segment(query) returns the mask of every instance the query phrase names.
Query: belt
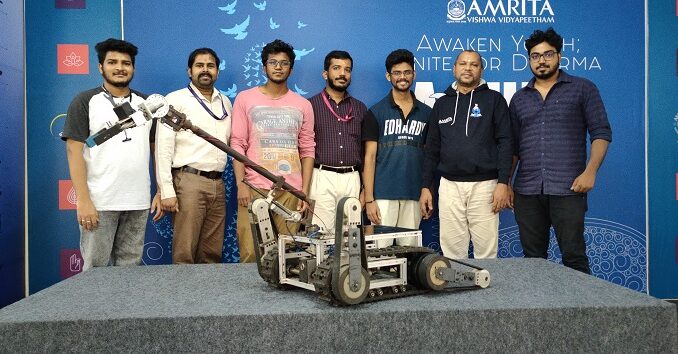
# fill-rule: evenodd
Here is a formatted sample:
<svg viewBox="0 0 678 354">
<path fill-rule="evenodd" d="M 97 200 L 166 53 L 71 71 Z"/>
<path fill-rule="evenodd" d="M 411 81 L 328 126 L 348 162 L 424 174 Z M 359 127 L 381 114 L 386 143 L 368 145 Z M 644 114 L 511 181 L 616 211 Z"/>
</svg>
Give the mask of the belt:
<svg viewBox="0 0 678 354">
<path fill-rule="evenodd" d="M 223 172 L 217 171 L 203 171 L 193 168 L 189 166 L 184 166 L 176 168 L 172 168 L 173 171 L 179 171 L 194 174 L 205 177 L 209 179 L 218 180 L 216 179 L 221 179 L 223 175 Z"/>
<path fill-rule="evenodd" d="M 357 167 L 353 166 L 340 167 L 336 167 L 320 164 L 314 164 L 314 167 L 319 169 L 333 172 L 338 173 L 349 173 L 351 172 L 358 171 Z"/>
</svg>

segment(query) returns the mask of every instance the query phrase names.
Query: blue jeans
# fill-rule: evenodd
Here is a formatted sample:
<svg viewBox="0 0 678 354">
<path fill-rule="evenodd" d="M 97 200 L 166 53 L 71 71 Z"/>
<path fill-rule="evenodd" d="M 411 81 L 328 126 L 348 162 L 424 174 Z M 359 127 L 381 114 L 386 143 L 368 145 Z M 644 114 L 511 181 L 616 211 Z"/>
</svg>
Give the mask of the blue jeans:
<svg viewBox="0 0 678 354">
<path fill-rule="evenodd" d="M 93 231 L 87 231 L 80 225 L 80 248 L 84 260 L 83 271 L 96 267 L 106 266 L 110 264 L 115 266 L 122 265 L 139 265 L 142 259 L 146 225 L 149 213 L 149 209 L 143 210 L 121 211 L 98 211 L 99 219 L 99 224 Z"/>
<path fill-rule="evenodd" d="M 558 244 L 562 255 L 563 265 L 590 274 L 589 261 L 586 252 L 586 246 L 584 236 L 584 216 L 587 209 L 587 198 L 585 194 L 563 196 L 553 195 L 524 195 L 516 193 L 514 201 L 515 218 L 519 228 L 520 238 L 525 257 L 532 257 L 547 258 L 547 253 L 550 237 L 550 227 L 553 226 Z"/>
</svg>

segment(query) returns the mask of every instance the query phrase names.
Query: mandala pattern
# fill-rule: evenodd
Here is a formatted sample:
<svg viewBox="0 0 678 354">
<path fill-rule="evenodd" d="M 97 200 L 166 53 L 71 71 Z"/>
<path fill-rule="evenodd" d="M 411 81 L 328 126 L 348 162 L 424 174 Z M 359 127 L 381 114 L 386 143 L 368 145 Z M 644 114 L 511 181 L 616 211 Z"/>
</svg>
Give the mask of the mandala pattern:
<svg viewBox="0 0 678 354">
<path fill-rule="evenodd" d="M 592 218 L 585 218 L 585 238 L 587 246 L 587 254 L 589 258 L 591 271 L 594 276 L 637 291 L 646 291 L 646 269 L 647 265 L 646 252 L 646 239 L 644 234 L 625 225 L 607 220 Z M 514 257 L 523 257 L 517 225 L 500 230 L 499 241 L 499 258 Z M 553 229 L 551 229 L 548 259 L 554 262 L 562 263 L 562 258 Z"/>
</svg>

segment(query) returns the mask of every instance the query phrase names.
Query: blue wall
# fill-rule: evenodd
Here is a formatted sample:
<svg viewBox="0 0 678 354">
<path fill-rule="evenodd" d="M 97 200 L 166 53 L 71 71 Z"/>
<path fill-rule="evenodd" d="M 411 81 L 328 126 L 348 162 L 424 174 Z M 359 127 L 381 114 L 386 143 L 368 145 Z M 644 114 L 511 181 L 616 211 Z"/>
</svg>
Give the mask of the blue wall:
<svg viewBox="0 0 678 354">
<path fill-rule="evenodd" d="M 651 1 L 648 3 L 649 29 L 648 104 L 648 151 L 649 239 L 649 285 L 651 295 L 664 298 L 678 298 L 678 217 L 678 151 L 678 8 L 678 3 Z"/>
<path fill-rule="evenodd" d="M 262 83 L 259 55 L 262 45 L 276 38 L 282 38 L 307 54 L 297 59 L 289 86 L 309 98 L 325 86 L 321 77 L 323 56 L 332 49 L 348 49 L 354 59 L 352 94 L 370 106 L 387 94 L 390 84 L 385 78 L 384 58 L 395 48 L 407 48 L 414 52 L 417 59 L 417 96 L 433 104 L 433 94 L 442 92 L 453 80 L 451 70 L 454 59 L 462 48 L 477 48 L 488 62 L 484 77 L 508 97 L 532 77 L 525 59 L 524 39 L 535 29 L 554 26 L 565 38 L 562 66 L 571 74 L 587 77 L 597 84 L 604 99 L 613 129 L 614 140 L 589 199 L 590 207 L 586 224 L 586 234 L 594 275 L 639 291 L 646 290 L 646 260 L 644 173 L 644 38 L 643 34 L 644 10 L 642 2 L 627 0 L 611 6 L 608 1 L 596 0 L 583 3 L 573 0 L 525 1 L 525 13 L 500 15 L 486 11 L 487 5 L 508 4 L 505 0 L 465 0 L 467 18 L 459 22 L 448 21 L 448 1 L 342 1 L 340 6 L 331 6 L 324 2 L 294 1 L 268 1 L 264 10 L 256 8 L 252 2 L 237 1 L 233 14 L 218 8 L 234 2 L 197 1 L 176 3 L 169 7 L 162 0 L 129 1 L 125 2 L 124 20 L 126 37 L 143 49 L 135 84 L 141 91 L 165 94 L 187 85 L 186 58 L 193 48 L 208 46 L 214 48 L 223 60 L 217 87 L 232 94 Z M 515 220 L 510 211 L 501 214 L 500 257 L 522 256 Z M 438 224 L 435 218 L 423 225 L 426 245 L 438 248 Z M 241 24 L 246 28 L 240 36 L 226 34 L 222 31 Z M 550 258 L 558 262 L 560 257 L 557 247 L 551 247 Z M 180 18 L 185 25 L 178 25 L 169 18 Z M 479 4 L 480 12 L 472 9 L 473 3 Z M 476 23 L 472 20 L 493 21 L 489 23 Z M 149 7 L 153 9 L 153 16 L 147 16 Z M 620 72 L 625 80 L 620 84 Z M 542 20 L 548 23 L 533 23 Z"/>
<path fill-rule="evenodd" d="M 0 308 L 23 297 L 24 291 L 24 150 L 24 96 L 23 29 L 24 25 L 23 12 L 23 1 L 5 1 L 0 4 L 0 200 Z"/>
<path fill-rule="evenodd" d="M 69 103 L 78 92 L 98 86 L 102 80 L 97 68 L 98 61 L 94 49 L 96 43 L 110 37 L 121 38 L 120 1 L 47 1 L 28 1 L 26 5 L 26 80 L 28 84 L 26 91 L 27 102 L 28 176 L 28 199 L 29 285 L 31 293 L 41 290 L 78 271 L 82 264 L 77 254 L 69 254 L 79 249 L 79 233 L 75 219 L 75 210 L 62 207 L 69 190 L 63 195 L 59 195 L 60 180 L 70 180 L 65 150 L 65 144 L 59 137 Z M 88 55 L 82 55 L 78 49 L 68 50 L 62 53 L 58 52 L 58 45 L 86 45 Z M 86 8 L 67 8 L 70 4 L 84 3 Z M 88 74 L 59 74 L 60 69 L 69 72 L 88 72 Z M 59 3 L 65 4 L 65 8 L 58 8 Z"/>
<path fill-rule="evenodd" d="M 306 53 L 297 61 L 289 86 L 309 97 L 322 89 L 322 58 L 331 49 L 347 49 L 355 59 L 351 92 L 370 106 L 386 94 L 390 84 L 384 79 L 384 58 L 391 50 L 403 47 L 412 50 L 418 59 L 417 96 L 432 104 L 434 93 L 443 91 L 452 81 L 451 64 L 461 48 L 478 48 L 489 63 L 484 77 L 508 97 L 532 76 L 525 64 L 522 40 L 536 28 L 555 27 L 565 39 L 562 64 L 569 73 L 587 77 L 599 86 L 613 129 L 613 141 L 592 193 L 586 223 L 586 234 L 594 275 L 639 291 L 647 290 L 647 241 L 653 248 L 653 224 L 666 229 L 661 233 L 675 236 L 657 248 L 662 271 L 666 265 L 675 280 L 675 262 L 661 256 L 676 255 L 675 227 L 660 220 L 674 220 L 675 212 L 650 225 L 651 238 L 646 239 L 645 194 L 644 44 L 644 2 L 632 0 L 617 1 L 612 7 L 609 1 L 594 0 L 584 3 L 573 0 L 525 1 L 527 13 L 495 15 L 485 11 L 487 5 L 508 4 L 506 0 L 465 0 L 467 17 L 460 22 L 448 21 L 447 0 L 421 2 L 405 1 L 344 1 L 332 7 L 326 2 L 292 1 L 270 1 L 263 11 L 254 7 L 252 2 L 238 1 L 233 15 L 218 8 L 233 2 L 204 0 L 168 3 L 160 0 L 124 0 L 125 37 L 140 47 L 133 87 L 144 92 L 165 94 L 187 85 L 186 58 L 190 50 L 202 46 L 214 47 L 223 59 L 218 87 L 231 95 L 258 84 L 262 73 L 256 66 L 262 44 L 280 37 Z M 64 256 L 78 248 L 78 234 L 74 210 L 59 210 L 59 203 L 69 193 L 59 196 L 59 180 L 69 180 L 63 142 L 58 137 L 68 103 L 75 93 L 101 83 L 92 46 L 104 38 L 121 36 L 119 1 L 88 1 L 85 9 L 56 10 L 53 2 L 31 2 L 26 6 L 28 135 L 30 285 L 32 293 L 63 279 Z M 56 44 L 85 44 L 89 46 L 89 73 L 85 75 L 57 75 Z M 145 263 L 169 263 L 168 218 L 148 228 Z M 501 214 L 500 237 L 500 257 L 521 256 L 516 225 L 510 212 Z M 438 227 L 436 219 L 424 224 L 427 245 L 437 247 Z M 664 175 L 654 188 L 665 188 L 675 199 L 675 180 Z M 220 31 L 248 21 L 247 33 L 237 37 Z M 652 31 L 653 22 L 675 23 L 675 9 L 666 17 L 650 17 Z M 678 298 L 675 287 L 654 295 Z M 651 288 L 669 280 L 654 277 L 650 268 Z M 676 100 L 669 97 L 650 104 L 651 109 Z M 237 251 L 226 249 L 227 261 L 237 259 Z M 551 248 L 550 258 L 559 261 L 558 247 Z M 662 129 L 672 129 L 674 110 Z M 666 146 L 657 151 L 673 151 L 676 147 Z M 536 15 L 532 15 L 532 4 L 537 4 Z M 477 2 L 480 12 L 470 9 Z M 476 23 L 472 20 L 491 21 L 495 23 Z M 673 177 L 678 169 L 672 161 Z M 661 30 L 670 40 L 670 31 Z M 654 164 L 649 160 L 651 174 Z"/>
</svg>

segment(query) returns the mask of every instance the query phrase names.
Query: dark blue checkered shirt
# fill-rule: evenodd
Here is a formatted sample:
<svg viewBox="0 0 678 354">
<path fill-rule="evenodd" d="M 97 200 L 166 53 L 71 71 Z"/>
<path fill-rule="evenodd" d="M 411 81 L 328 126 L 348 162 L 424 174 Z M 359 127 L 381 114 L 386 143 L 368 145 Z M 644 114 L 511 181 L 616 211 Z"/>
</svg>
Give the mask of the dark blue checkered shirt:
<svg viewBox="0 0 678 354">
<path fill-rule="evenodd" d="M 529 195 L 545 194 L 550 195 L 574 195 L 570 188 L 575 178 L 585 170 L 587 158 L 587 132 L 591 141 L 598 139 L 611 141 L 611 130 L 603 102 L 596 86 L 588 80 L 570 75 L 561 70 L 556 84 L 552 87 L 545 100 L 534 87 L 535 78 L 513 96 L 509 107 L 515 144 L 514 153 L 520 159 L 514 185 L 514 192 Z"/>
</svg>

